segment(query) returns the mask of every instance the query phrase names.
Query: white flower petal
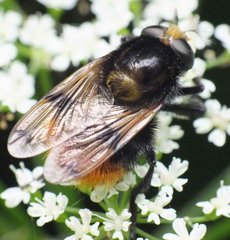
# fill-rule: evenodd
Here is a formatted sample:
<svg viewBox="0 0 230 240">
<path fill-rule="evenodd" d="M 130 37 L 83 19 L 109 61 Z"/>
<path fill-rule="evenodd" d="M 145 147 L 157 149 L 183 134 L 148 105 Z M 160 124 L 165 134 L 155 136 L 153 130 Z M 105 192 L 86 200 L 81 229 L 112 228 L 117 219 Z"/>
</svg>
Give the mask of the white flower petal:
<svg viewBox="0 0 230 240">
<path fill-rule="evenodd" d="M 153 213 L 150 213 L 147 219 L 147 222 L 152 222 L 152 221 L 157 225 L 161 224 L 160 223 L 160 219 L 158 214 L 151 212 Z"/>
<path fill-rule="evenodd" d="M 45 224 L 53 220 L 53 217 L 51 216 L 44 216 L 40 217 L 37 221 L 36 220 L 37 226 L 41 227 Z"/>
<path fill-rule="evenodd" d="M 64 240 L 76 240 L 76 236 L 75 235 L 71 235 L 71 236 L 64 238 Z"/>
<path fill-rule="evenodd" d="M 76 5 L 77 1 L 78 0 L 63 0 L 65 1 L 61 0 L 36 0 L 40 3 L 47 7 L 47 8 L 60 9 L 70 10 L 71 9 Z"/>
<path fill-rule="evenodd" d="M 32 202 L 28 208 L 27 211 L 28 214 L 33 217 L 39 217 L 43 215 L 45 215 L 45 210 L 43 206 L 38 203 L 36 203 Z"/>
<path fill-rule="evenodd" d="M 78 218 L 77 218 L 73 216 L 72 216 L 68 219 L 66 219 L 65 223 L 67 226 L 69 228 L 73 231 L 79 231 L 80 227 L 81 229 L 81 224 Z"/>
<path fill-rule="evenodd" d="M 206 233 L 207 229 L 205 225 L 203 224 L 198 224 L 196 223 L 193 228 L 190 234 L 190 239 L 195 240 L 199 240 L 203 238 Z"/>
<path fill-rule="evenodd" d="M 56 56 L 52 59 L 51 64 L 51 68 L 56 71 L 63 71 L 67 70 L 67 69 L 70 65 L 70 58 L 69 60 L 68 56 L 64 55 L 60 55 Z"/>
<path fill-rule="evenodd" d="M 208 136 L 208 141 L 219 147 L 221 147 L 225 144 L 226 140 L 226 133 L 223 131 L 219 129 L 214 129 Z"/>
<path fill-rule="evenodd" d="M 203 208 L 202 211 L 206 214 L 208 214 L 212 212 L 214 208 L 212 204 L 210 202 L 206 201 L 204 202 L 199 202 L 196 204 L 198 207 L 202 207 Z"/>
<path fill-rule="evenodd" d="M 209 132 L 213 127 L 213 125 L 211 121 L 209 120 L 211 119 L 205 118 L 198 118 L 200 119 L 196 119 L 193 123 L 193 125 L 196 131 L 196 133 L 201 134 L 203 134 Z"/>
<path fill-rule="evenodd" d="M 175 209 L 170 208 L 168 209 L 163 209 L 163 210 L 160 215 L 161 217 L 167 220 L 174 220 L 176 217 L 176 213 Z"/>
<path fill-rule="evenodd" d="M 88 226 L 86 225 L 90 225 L 91 220 L 92 216 L 92 212 L 88 209 L 80 209 L 79 211 L 80 217 L 81 215 L 83 225 Z"/>
<path fill-rule="evenodd" d="M 145 164 L 143 165 L 139 165 L 135 166 L 135 171 L 138 177 L 143 178 L 146 174 L 149 168 L 149 164 Z"/>
<path fill-rule="evenodd" d="M 188 181 L 188 179 L 185 179 L 180 178 L 176 179 L 172 185 L 173 187 L 174 188 L 179 192 L 183 191 L 183 185 L 187 183 Z"/>
<path fill-rule="evenodd" d="M 178 235 L 170 233 L 165 234 L 163 235 L 163 239 L 168 240 L 182 240 Z"/>
<path fill-rule="evenodd" d="M 94 223 L 90 228 L 90 233 L 95 236 L 99 236 L 100 232 L 98 229 L 100 223 L 98 222 Z"/>
<path fill-rule="evenodd" d="M 104 186 L 98 186 L 94 188 L 90 195 L 90 197 L 91 201 L 95 202 L 99 202 L 103 200 L 107 195 L 108 191 L 108 188 Z"/>
<path fill-rule="evenodd" d="M 5 203 L 6 207 L 11 208 L 13 208 L 17 206 L 22 202 L 23 198 L 23 194 L 22 190 L 18 187 L 12 187 L 5 190 L 5 191 L 1 193 L 1 198 L 5 200 Z M 24 202 L 27 203 L 28 203 L 30 198 L 29 192 L 28 194 L 28 202 Z"/>
<path fill-rule="evenodd" d="M 182 219 L 175 219 L 173 223 L 173 228 L 176 233 L 183 239 L 183 238 L 186 239 L 187 239 L 189 235 L 186 227 L 185 221 Z"/>
<path fill-rule="evenodd" d="M 17 54 L 17 49 L 15 45 L 8 43 L 4 44 L 1 44 L 0 47 L 0 67 L 2 67 L 8 64 L 14 59 L 15 59 L 15 58 Z"/>
<path fill-rule="evenodd" d="M 113 239 L 117 239 L 122 240 L 124 239 L 124 237 L 121 231 L 115 231 L 112 236 Z"/>
</svg>

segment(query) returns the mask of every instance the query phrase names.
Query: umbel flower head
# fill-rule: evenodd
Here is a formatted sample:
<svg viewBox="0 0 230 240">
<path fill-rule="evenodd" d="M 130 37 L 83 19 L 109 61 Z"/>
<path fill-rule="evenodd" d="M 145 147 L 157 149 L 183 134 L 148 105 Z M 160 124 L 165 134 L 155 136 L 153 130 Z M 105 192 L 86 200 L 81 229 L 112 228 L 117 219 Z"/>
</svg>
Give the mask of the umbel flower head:
<svg viewBox="0 0 230 240">
<path fill-rule="evenodd" d="M 208 136 L 208 141 L 214 144 L 219 147 L 221 147 L 225 144 L 226 140 L 226 134 L 230 135 L 230 109 L 225 106 L 221 106 L 221 104 L 215 99 L 210 99 L 205 102 L 205 103 L 207 111 L 204 117 L 195 120 L 193 124 L 198 134 L 204 134 L 210 132 Z"/>
<path fill-rule="evenodd" d="M 196 204 L 197 206 L 202 208 L 203 213 L 208 214 L 215 210 L 217 216 L 224 216 L 230 218 L 230 186 L 225 186 L 222 180 L 220 188 L 217 190 L 216 197 L 213 198 L 209 201 L 205 201 L 199 202 Z"/>
<path fill-rule="evenodd" d="M 21 168 L 17 169 L 12 165 L 10 165 L 10 169 L 14 172 L 18 185 L 18 187 L 11 187 L 7 189 L 3 192 L 1 194 L 1 198 L 5 200 L 5 205 L 10 208 L 16 207 L 17 206 L 22 202 L 25 204 L 29 203 L 31 193 L 35 193 L 38 189 L 42 188 L 45 184 L 43 182 L 43 167 L 37 167 L 32 171 L 26 168 L 25 167 L 23 162 L 20 162 L 20 167 Z"/>
<path fill-rule="evenodd" d="M 65 222 L 68 227 L 73 231 L 75 232 L 74 235 L 72 235 L 68 237 L 65 238 L 65 240 L 81 240 L 79 239 L 86 240 L 91 240 L 95 239 L 91 236 L 98 236 L 99 234 L 98 225 L 99 227 L 99 222 L 97 222 L 92 225 L 90 225 L 90 224 L 92 217 L 92 212 L 88 209 L 80 209 L 79 212 L 82 222 L 82 224 L 79 220 L 79 219 L 73 216 L 72 216 L 68 219 Z"/>
<path fill-rule="evenodd" d="M 121 232 L 128 232 L 129 228 L 129 225 L 132 223 L 129 220 L 131 216 L 131 214 L 132 213 L 128 212 L 128 209 L 124 209 L 121 213 L 120 215 L 116 213 L 114 209 L 110 208 L 107 210 L 110 210 L 106 213 L 107 219 L 103 222 L 104 226 L 104 230 L 110 232 L 112 231 L 113 232 L 112 237 L 113 239 L 117 239 L 122 240 L 124 239 L 123 233 Z"/>
<path fill-rule="evenodd" d="M 42 226 L 46 223 L 56 219 L 64 212 L 68 202 L 68 198 L 64 195 L 60 193 L 57 196 L 53 193 L 49 192 L 45 192 L 43 199 L 43 201 L 37 198 L 36 199 L 37 203 L 35 202 L 31 202 L 30 205 L 27 210 L 28 214 L 33 217 L 38 217 L 37 224 L 37 225 L 41 227 Z"/>
<path fill-rule="evenodd" d="M 191 232 L 189 233 L 186 227 L 186 223 L 183 219 L 179 218 L 177 219 L 175 219 L 172 226 L 173 226 L 173 228 L 176 233 L 177 234 L 170 233 L 164 234 L 163 239 L 168 240 L 199 240 L 203 238 L 207 230 L 205 225 L 203 224 L 197 224 L 199 223 L 194 224 L 194 225 Z"/>
<path fill-rule="evenodd" d="M 173 159 L 171 163 L 168 168 L 168 170 L 164 165 L 164 164 L 158 161 L 155 168 L 151 183 L 152 186 L 157 187 L 162 187 L 164 186 L 168 193 L 173 193 L 173 189 L 174 189 L 180 192 L 183 190 L 183 185 L 189 180 L 182 178 L 178 178 L 187 171 L 188 167 L 188 162 L 187 160 L 183 160 L 183 161 L 179 158 L 173 157 Z"/>
<path fill-rule="evenodd" d="M 157 225 L 161 224 L 160 223 L 160 217 L 165 219 L 168 220 L 174 220 L 176 217 L 176 212 L 174 209 L 170 208 L 165 208 L 171 201 L 172 200 L 172 196 L 168 196 L 164 191 L 160 192 L 154 201 L 146 199 L 145 195 L 143 194 L 139 194 L 136 200 L 137 207 L 138 206 L 141 210 L 141 214 L 144 215 L 148 214 L 147 222 L 153 222 Z"/>
</svg>

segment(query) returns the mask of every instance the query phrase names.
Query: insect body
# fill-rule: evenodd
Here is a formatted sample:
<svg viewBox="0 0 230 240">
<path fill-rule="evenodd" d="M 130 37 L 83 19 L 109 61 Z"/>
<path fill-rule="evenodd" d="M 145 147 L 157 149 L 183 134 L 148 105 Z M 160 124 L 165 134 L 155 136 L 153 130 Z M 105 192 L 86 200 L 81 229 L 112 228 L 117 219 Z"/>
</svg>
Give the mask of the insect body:
<svg viewBox="0 0 230 240">
<path fill-rule="evenodd" d="M 44 170 L 45 178 L 52 183 L 63 184 L 73 183 L 81 187 L 91 188 L 98 185 L 113 185 L 136 163 L 138 154 L 144 153 L 151 167 L 141 185 L 133 192 L 130 205 L 133 212 L 133 222 L 135 222 L 135 212 L 134 201 L 138 192 L 143 190 L 148 184 L 154 165 L 155 160 L 153 143 L 155 125 L 153 118 L 158 111 L 169 103 L 171 99 L 177 95 L 179 91 L 183 94 L 191 94 L 201 91 L 199 85 L 195 90 L 191 88 L 180 88 L 178 82 L 179 75 L 193 66 L 193 54 L 186 37 L 177 27 L 173 26 L 168 28 L 160 26 L 152 26 L 144 29 L 140 37 L 135 37 L 125 42 L 116 50 L 103 57 L 98 59 L 79 69 L 52 90 L 33 107 L 18 123 L 12 131 L 8 143 L 9 152 L 14 156 L 20 158 L 30 157 L 48 150 L 48 156 L 45 163 Z M 134 239 L 134 232 L 130 238 Z"/>
</svg>

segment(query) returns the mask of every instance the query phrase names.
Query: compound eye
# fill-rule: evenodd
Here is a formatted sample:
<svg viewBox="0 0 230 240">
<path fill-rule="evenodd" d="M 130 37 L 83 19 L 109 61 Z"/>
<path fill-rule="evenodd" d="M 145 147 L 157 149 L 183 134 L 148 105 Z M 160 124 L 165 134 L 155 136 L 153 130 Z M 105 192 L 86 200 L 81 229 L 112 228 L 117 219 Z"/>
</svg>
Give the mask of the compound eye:
<svg viewBox="0 0 230 240">
<path fill-rule="evenodd" d="M 187 40 L 181 39 L 175 39 L 171 41 L 170 45 L 181 61 L 182 63 L 182 70 L 184 70 L 185 71 L 190 69 L 191 68 L 192 68 L 194 61 L 194 55 L 192 50 L 190 46 L 186 41 Z"/>
<path fill-rule="evenodd" d="M 157 37 L 155 38 L 160 38 L 164 35 L 165 29 L 166 28 L 158 25 L 153 25 L 155 26 L 150 26 L 143 29 L 141 33 L 141 35 L 146 36 L 146 35 L 148 36 Z"/>
</svg>

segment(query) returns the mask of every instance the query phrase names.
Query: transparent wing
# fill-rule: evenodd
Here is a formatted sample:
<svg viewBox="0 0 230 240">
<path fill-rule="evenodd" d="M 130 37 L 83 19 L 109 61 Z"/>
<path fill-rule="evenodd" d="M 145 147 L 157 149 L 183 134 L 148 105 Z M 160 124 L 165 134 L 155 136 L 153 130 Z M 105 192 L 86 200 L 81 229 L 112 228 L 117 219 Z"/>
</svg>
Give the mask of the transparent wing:
<svg viewBox="0 0 230 240">
<path fill-rule="evenodd" d="M 58 85 L 39 101 L 16 125 L 9 136 L 8 143 L 8 149 L 11 154 L 12 155 L 18 158 L 22 158 L 34 156 L 43 152 L 63 142 L 72 136 L 82 131 L 104 116 L 109 110 L 113 103 L 113 97 L 107 89 L 102 87 L 101 80 L 103 82 L 102 75 L 104 59 L 101 58 L 86 65 L 78 70 Z"/>
<path fill-rule="evenodd" d="M 65 184 L 72 183 L 77 179 L 85 175 L 100 165 L 120 149 L 148 123 L 149 123 L 155 114 L 162 105 L 154 106 L 141 110 L 135 109 L 127 109 L 123 107 L 114 105 L 106 115 L 95 124 L 90 126 L 83 131 L 73 136 L 63 143 L 52 149 L 49 153 L 45 163 L 45 178 L 52 183 Z"/>
</svg>

